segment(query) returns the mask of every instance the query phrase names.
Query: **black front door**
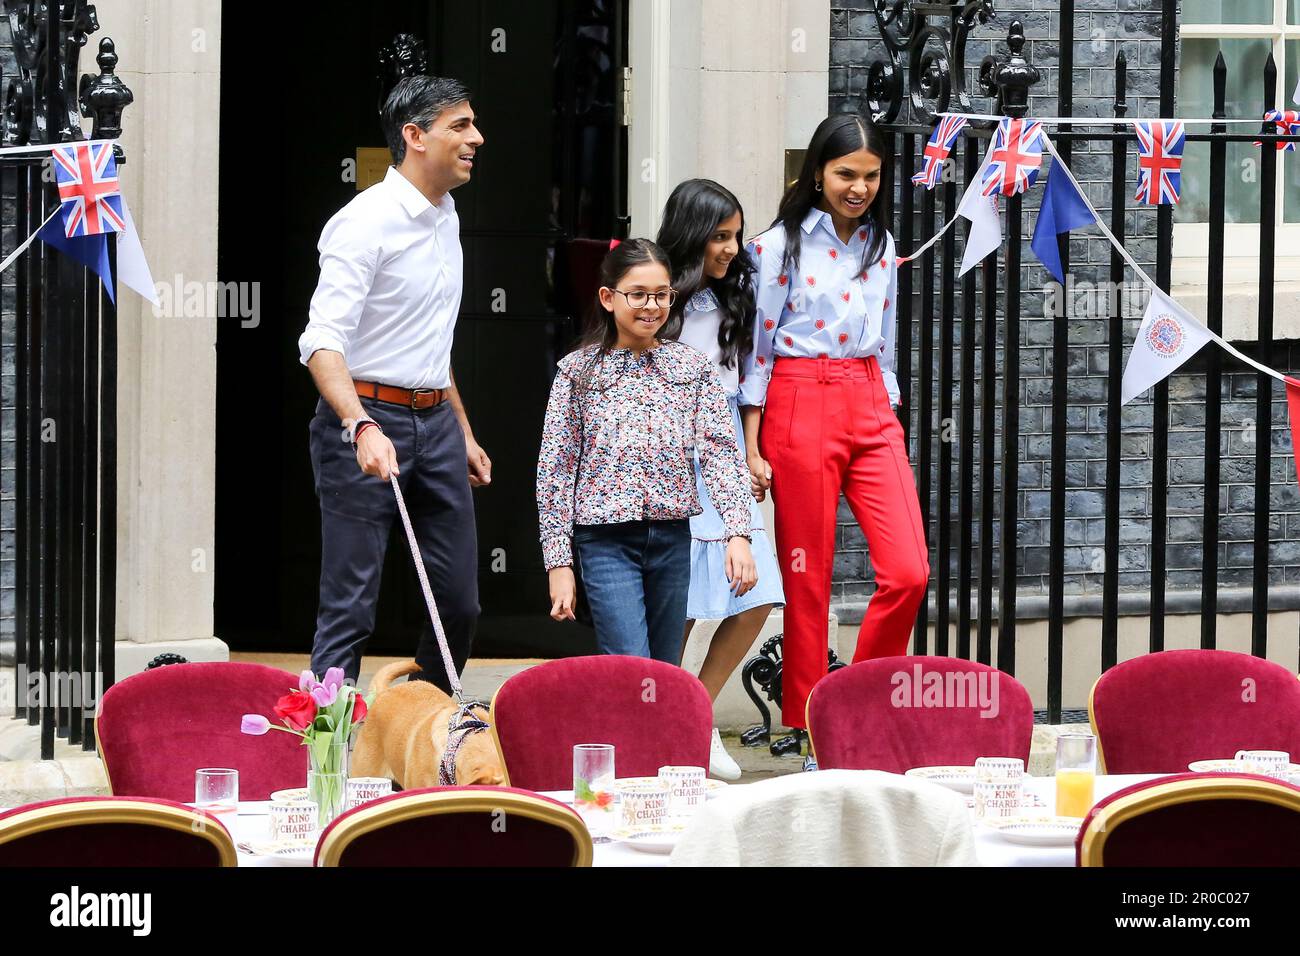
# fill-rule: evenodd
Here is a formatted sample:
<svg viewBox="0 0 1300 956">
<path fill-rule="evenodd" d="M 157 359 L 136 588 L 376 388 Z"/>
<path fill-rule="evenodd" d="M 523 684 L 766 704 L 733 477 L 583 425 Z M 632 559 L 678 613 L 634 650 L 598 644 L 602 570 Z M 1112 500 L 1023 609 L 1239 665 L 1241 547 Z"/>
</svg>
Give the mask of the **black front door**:
<svg viewBox="0 0 1300 956">
<path fill-rule="evenodd" d="M 452 363 L 478 439 L 493 459 L 493 484 L 475 492 L 482 615 L 475 652 L 479 656 L 560 655 L 593 650 L 591 632 L 550 621 L 533 491 L 542 419 L 555 363 L 575 336 L 582 256 L 576 255 L 625 232 L 625 134 L 617 106 L 627 0 L 483 2 L 315 3 L 308 20 L 272 25 L 232 4 L 223 13 L 219 279 L 260 284 L 259 322 L 218 320 L 216 634 L 237 650 L 307 651 L 314 628 L 320 556 L 319 517 L 307 447 L 307 426 L 318 395 L 296 351 L 317 275 L 316 241 L 327 218 L 356 195 L 356 149 L 384 146 L 376 115 L 379 49 L 400 32 L 425 40 L 430 71 L 466 81 L 485 139 L 473 181 L 455 192 L 465 256 L 465 289 Z M 390 542 L 371 653 L 410 653 L 427 617 L 401 527 Z"/>
</svg>

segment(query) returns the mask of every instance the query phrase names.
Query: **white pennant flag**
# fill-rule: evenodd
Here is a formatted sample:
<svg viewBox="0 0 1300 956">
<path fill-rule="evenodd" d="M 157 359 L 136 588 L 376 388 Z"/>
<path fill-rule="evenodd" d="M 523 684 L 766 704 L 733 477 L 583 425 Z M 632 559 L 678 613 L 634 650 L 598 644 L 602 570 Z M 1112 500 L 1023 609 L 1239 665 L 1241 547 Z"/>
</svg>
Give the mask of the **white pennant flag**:
<svg viewBox="0 0 1300 956">
<path fill-rule="evenodd" d="M 959 276 L 964 274 L 1001 246 L 1003 237 L 1001 220 L 998 207 L 997 195 L 987 196 L 980 195 L 979 184 L 977 180 L 969 186 L 958 209 L 958 215 L 968 219 L 971 223 L 959 272 Z"/>
<path fill-rule="evenodd" d="M 1150 301 L 1129 356 L 1123 375 L 1121 404 L 1126 404 L 1170 375 L 1214 338 L 1212 333 L 1184 309 L 1158 289 L 1152 287 Z"/>
<path fill-rule="evenodd" d="M 1003 235 L 996 194 L 989 196 L 981 196 L 982 174 L 988 160 L 988 153 L 967 188 L 958 207 L 957 215 L 969 220 L 971 225 L 958 275 L 964 274 L 1001 246 Z"/>
</svg>

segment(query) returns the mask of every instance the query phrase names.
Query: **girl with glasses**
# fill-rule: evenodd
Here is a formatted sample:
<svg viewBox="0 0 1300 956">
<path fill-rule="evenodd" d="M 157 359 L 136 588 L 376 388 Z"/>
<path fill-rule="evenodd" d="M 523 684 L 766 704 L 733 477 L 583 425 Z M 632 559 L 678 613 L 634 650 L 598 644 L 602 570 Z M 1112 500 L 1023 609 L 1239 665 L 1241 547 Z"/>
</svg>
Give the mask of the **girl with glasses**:
<svg viewBox="0 0 1300 956">
<path fill-rule="evenodd" d="M 746 453 L 737 401 L 741 367 L 753 349 L 754 268 L 748 252 L 743 247 L 744 214 L 734 194 L 712 180 L 696 179 L 678 184 L 668 199 L 657 240 L 674 265 L 673 283 L 679 292 L 671 317 L 680 326 L 679 339 L 709 357 L 726 391 L 731 424 L 742 455 Z M 779 571 L 755 500 L 748 501 L 751 548 L 760 576 L 756 587 L 741 595 L 734 593 L 725 576 L 725 528 L 723 518 L 704 496 L 704 476 L 697 460 L 695 473 L 704 512 L 691 518 L 691 571 L 685 638 L 696 620 L 722 620 L 711 640 L 698 676 L 714 701 L 758 637 L 772 609 L 784 602 Z M 741 771 L 723 747 L 717 728 L 713 730 L 710 773 L 725 779 L 738 779 Z"/>
<path fill-rule="evenodd" d="M 539 524 L 554 620 L 575 619 L 576 582 L 573 567 L 576 550 L 600 651 L 679 663 L 690 573 L 690 517 L 701 511 L 692 461 L 698 455 L 707 495 L 724 520 L 726 580 L 739 596 L 751 590 L 758 579 L 749 540 L 751 534 L 749 478 L 736 441 L 726 397 L 713 365 L 701 353 L 672 339 L 665 329 L 675 297 L 667 254 L 649 239 L 633 239 L 612 248 L 602 264 L 598 319 L 574 352 L 560 360 L 547 407 L 537 473 Z"/>
</svg>

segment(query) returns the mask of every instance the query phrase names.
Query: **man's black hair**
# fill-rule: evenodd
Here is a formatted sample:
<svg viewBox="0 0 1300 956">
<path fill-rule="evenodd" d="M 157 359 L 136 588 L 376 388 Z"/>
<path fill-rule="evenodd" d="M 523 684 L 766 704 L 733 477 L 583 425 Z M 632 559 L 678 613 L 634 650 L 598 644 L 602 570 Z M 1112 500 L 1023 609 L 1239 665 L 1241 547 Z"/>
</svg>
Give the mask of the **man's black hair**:
<svg viewBox="0 0 1300 956">
<path fill-rule="evenodd" d="M 405 158 L 406 146 L 402 134 L 403 127 L 408 123 L 414 123 L 426 132 L 440 113 L 457 104 L 469 100 L 470 93 L 466 86 L 457 79 L 419 75 L 402 78 L 389 94 L 380 112 L 381 125 L 395 165 L 400 165 Z"/>
</svg>

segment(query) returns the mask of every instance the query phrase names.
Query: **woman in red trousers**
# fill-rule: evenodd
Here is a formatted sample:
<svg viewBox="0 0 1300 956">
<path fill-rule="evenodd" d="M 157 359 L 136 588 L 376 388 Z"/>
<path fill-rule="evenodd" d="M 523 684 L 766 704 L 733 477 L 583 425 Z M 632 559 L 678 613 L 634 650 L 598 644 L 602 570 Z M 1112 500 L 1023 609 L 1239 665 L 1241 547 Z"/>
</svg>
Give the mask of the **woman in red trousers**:
<svg viewBox="0 0 1300 956">
<path fill-rule="evenodd" d="M 785 193 L 776 222 L 747 246 L 757 267 L 754 348 L 746 363 L 740 391 L 751 480 L 757 495 L 770 488 L 775 507 L 775 536 L 785 592 L 783 667 L 783 723 L 804 729 L 807 695 L 827 670 L 827 632 L 838 501 L 842 492 L 865 535 L 877 585 L 860 628 L 854 661 L 906 654 L 911 629 L 929 578 L 928 550 L 902 428 L 896 414 L 900 398 L 894 372 L 897 310 L 895 249 L 877 196 L 888 191 L 888 153 L 877 130 L 854 114 L 827 117 L 813 134 L 798 181 Z"/>
</svg>

